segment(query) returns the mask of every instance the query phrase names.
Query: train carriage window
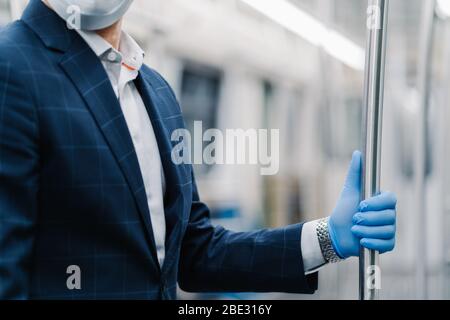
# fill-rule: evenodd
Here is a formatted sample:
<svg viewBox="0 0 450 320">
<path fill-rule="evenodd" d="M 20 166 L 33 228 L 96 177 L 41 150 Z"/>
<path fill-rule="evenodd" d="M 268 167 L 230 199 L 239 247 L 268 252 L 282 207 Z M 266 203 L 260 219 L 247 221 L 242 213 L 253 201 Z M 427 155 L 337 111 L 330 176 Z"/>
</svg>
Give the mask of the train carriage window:
<svg viewBox="0 0 450 320">
<path fill-rule="evenodd" d="M 331 159 L 345 159 L 355 150 L 359 149 L 362 144 L 362 129 L 361 124 L 363 114 L 362 113 L 362 101 L 360 97 L 350 96 L 352 97 L 345 97 L 343 103 L 337 103 L 332 106 L 328 104 L 325 108 L 324 113 L 320 121 L 324 121 L 322 128 L 322 140 L 325 154 Z"/>
<path fill-rule="evenodd" d="M 217 126 L 217 115 L 222 75 L 222 70 L 189 62 L 185 66 L 182 72 L 181 91 L 180 101 L 182 106 L 187 129 L 193 134 L 195 121 L 201 121 L 203 132 Z M 205 174 L 210 170 L 211 166 L 203 164 L 201 165 L 194 165 L 194 169 L 197 174 Z M 204 142 L 204 148 L 208 142 Z"/>
</svg>

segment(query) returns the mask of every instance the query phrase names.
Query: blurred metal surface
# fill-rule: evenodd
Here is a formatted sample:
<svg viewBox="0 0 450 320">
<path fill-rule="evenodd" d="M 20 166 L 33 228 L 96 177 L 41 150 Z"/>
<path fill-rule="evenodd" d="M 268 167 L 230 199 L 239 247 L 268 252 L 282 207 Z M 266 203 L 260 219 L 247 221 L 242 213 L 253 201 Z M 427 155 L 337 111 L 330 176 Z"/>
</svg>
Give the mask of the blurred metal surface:
<svg viewBox="0 0 450 320">
<path fill-rule="evenodd" d="M 421 37 L 418 73 L 418 91 L 420 95 L 420 105 L 417 124 L 417 139 L 415 161 L 415 191 L 417 223 L 416 226 L 417 237 L 416 246 L 417 250 L 416 271 L 416 289 L 417 299 L 426 299 L 428 295 L 427 256 L 427 206 L 426 197 L 427 171 L 426 166 L 428 154 L 427 149 L 429 127 L 428 126 L 432 76 L 431 78 L 433 58 L 433 43 L 435 31 L 436 11 L 436 0 L 425 0 L 423 3 L 421 26 Z"/>
<path fill-rule="evenodd" d="M 365 90 L 364 94 L 365 116 L 365 122 L 363 125 L 365 130 L 364 159 L 363 167 L 362 190 L 363 198 L 367 199 L 380 193 L 381 156 L 382 125 L 383 113 L 384 85 L 387 29 L 388 23 L 388 10 L 389 0 L 369 0 L 368 12 L 368 35 L 366 53 Z M 378 252 L 361 248 L 359 265 L 360 289 L 360 300 L 375 300 L 379 298 L 379 294 L 381 279 L 381 270 L 379 264 L 379 259 Z"/>
</svg>

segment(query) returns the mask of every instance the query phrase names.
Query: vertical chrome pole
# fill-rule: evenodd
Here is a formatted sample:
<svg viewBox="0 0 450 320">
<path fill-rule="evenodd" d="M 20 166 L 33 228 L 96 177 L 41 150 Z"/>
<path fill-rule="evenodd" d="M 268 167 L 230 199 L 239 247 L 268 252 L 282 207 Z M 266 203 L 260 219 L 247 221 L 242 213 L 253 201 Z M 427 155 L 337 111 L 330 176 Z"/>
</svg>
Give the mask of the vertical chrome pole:
<svg viewBox="0 0 450 320">
<path fill-rule="evenodd" d="M 441 262 L 443 269 L 439 273 L 439 296 L 443 299 L 449 299 L 450 297 L 448 294 L 450 287 L 449 277 L 447 276 L 449 263 L 448 238 L 448 227 L 450 224 L 449 215 L 450 217 L 450 199 L 448 187 L 448 181 L 450 181 L 450 177 L 448 165 L 450 147 L 447 139 L 450 139 L 450 131 L 448 125 L 448 120 L 450 116 L 450 111 L 447 104 L 450 99 L 450 45 L 449 41 L 443 41 L 443 53 L 444 61 L 441 68 L 445 71 L 445 75 L 442 80 L 443 86 L 446 90 L 441 90 L 439 105 L 440 107 L 439 118 L 441 119 L 439 124 L 443 129 L 442 137 L 438 149 L 440 150 L 437 156 L 439 164 L 438 169 L 440 173 L 439 189 L 440 193 L 439 197 L 442 213 L 442 217 L 440 221 L 440 230 L 438 231 L 442 236 L 442 240 L 444 244 L 441 249 Z M 447 16 L 441 16 L 444 32 L 440 35 L 441 39 L 450 39 L 450 25 Z"/>
<path fill-rule="evenodd" d="M 380 191 L 381 147 L 383 110 L 385 64 L 388 15 L 388 6 L 389 0 L 369 0 L 367 25 L 368 29 L 366 53 L 365 82 L 364 102 L 365 110 L 365 119 L 364 128 L 365 136 L 363 164 L 362 189 L 362 194 L 364 199 L 377 195 Z M 379 265 L 379 257 L 378 252 L 361 248 L 359 263 L 359 278 L 360 300 L 375 300 L 379 299 L 379 291 L 381 288 L 381 271 Z"/>
<path fill-rule="evenodd" d="M 441 170 L 443 171 L 441 182 L 441 199 L 443 210 L 443 218 L 441 226 L 444 244 L 442 252 L 442 258 L 444 266 L 441 279 L 442 289 L 442 299 L 450 299 L 450 279 L 448 276 L 450 269 L 450 252 L 448 249 L 449 239 L 447 226 L 450 225 L 450 196 L 448 188 L 448 181 L 450 181 L 450 169 L 447 162 L 450 157 L 450 147 L 448 143 L 450 139 L 450 128 L 445 124 L 444 134 L 443 153 L 441 160 L 444 164 Z M 443 56 L 445 60 L 444 69 L 447 71 L 444 82 L 446 90 L 445 91 L 442 104 L 443 112 L 442 118 L 445 122 L 450 116 L 450 111 L 447 104 L 450 99 L 450 43 L 446 40 L 444 47 L 445 47 Z M 447 19 L 445 22 L 445 32 L 443 38 L 446 39 L 450 39 L 450 23 Z"/>
<path fill-rule="evenodd" d="M 416 249 L 417 253 L 416 270 L 416 299 L 427 299 L 427 245 L 426 196 L 426 167 L 427 153 L 429 108 L 431 89 L 432 56 L 433 54 L 433 40 L 435 31 L 436 11 L 436 0 L 427 0 L 423 2 L 422 12 L 420 53 L 418 71 L 418 82 L 417 86 L 420 95 L 419 110 L 417 121 L 417 140 L 415 156 L 415 189 L 416 227 L 417 237 Z"/>
</svg>

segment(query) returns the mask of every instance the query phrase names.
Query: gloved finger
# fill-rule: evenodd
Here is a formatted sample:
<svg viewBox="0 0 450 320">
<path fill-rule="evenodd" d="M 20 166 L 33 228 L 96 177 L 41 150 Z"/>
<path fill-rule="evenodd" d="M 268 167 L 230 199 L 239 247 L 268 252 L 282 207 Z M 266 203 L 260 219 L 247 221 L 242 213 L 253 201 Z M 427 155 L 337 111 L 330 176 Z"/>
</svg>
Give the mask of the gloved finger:
<svg viewBox="0 0 450 320">
<path fill-rule="evenodd" d="M 386 240 L 387 239 L 370 239 L 364 238 L 360 240 L 360 244 L 364 247 L 368 249 L 378 251 L 381 253 L 383 253 L 391 251 L 395 248 L 395 238 L 390 239 Z"/>
<path fill-rule="evenodd" d="M 356 213 L 353 217 L 353 223 L 356 225 L 373 226 L 394 225 L 396 220 L 396 211 L 392 209 L 387 210 L 379 211 L 360 212 Z"/>
<path fill-rule="evenodd" d="M 361 182 L 362 162 L 362 155 L 360 151 L 355 151 L 352 156 L 352 159 L 345 182 L 345 188 L 347 188 L 353 190 L 360 190 L 361 186 Z"/>
<path fill-rule="evenodd" d="M 383 239 L 390 239 L 394 237 L 395 237 L 395 233 L 396 229 L 394 225 L 376 226 L 364 226 L 356 225 L 351 228 L 352 233 L 357 237 L 360 238 Z"/>
<path fill-rule="evenodd" d="M 391 192 L 384 192 L 379 195 L 365 200 L 361 202 L 359 207 L 359 211 L 363 212 L 372 211 L 378 211 L 392 209 L 396 209 L 397 199 L 395 194 Z"/>
</svg>

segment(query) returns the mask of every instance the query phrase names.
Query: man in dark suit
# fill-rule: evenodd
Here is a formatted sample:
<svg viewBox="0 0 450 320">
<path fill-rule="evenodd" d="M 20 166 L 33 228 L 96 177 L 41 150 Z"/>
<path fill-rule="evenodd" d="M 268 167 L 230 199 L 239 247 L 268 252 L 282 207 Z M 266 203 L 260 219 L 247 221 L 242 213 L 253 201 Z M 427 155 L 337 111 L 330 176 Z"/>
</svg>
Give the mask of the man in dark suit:
<svg viewBox="0 0 450 320">
<path fill-rule="evenodd" d="M 330 218 L 271 230 L 263 230 L 247 233 L 236 233 L 211 225 L 207 206 L 200 201 L 191 165 L 172 163 L 170 133 L 184 127 L 182 115 L 175 96 L 167 82 L 155 71 L 143 64 L 144 53 L 133 39 L 121 30 L 122 17 L 133 0 L 97 1 L 61 0 L 31 0 L 22 18 L 0 32 L 0 299 L 175 299 L 177 284 L 187 291 L 275 291 L 297 293 L 313 293 L 317 287 L 317 269 L 324 264 L 357 255 L 360 245 L 383 252 L 394 249 L 396 196 L 386 193 L 360 203 L 361 155 L 356 152 L 340 199 Z"/>
</svg>

